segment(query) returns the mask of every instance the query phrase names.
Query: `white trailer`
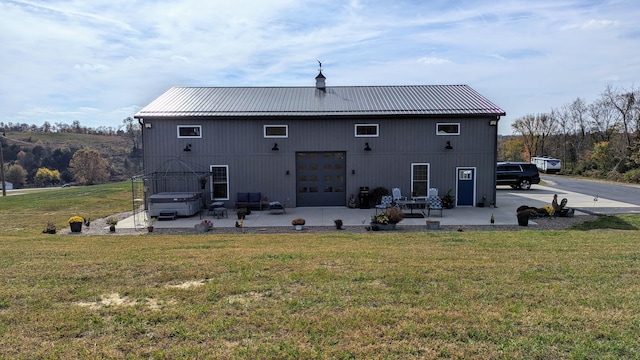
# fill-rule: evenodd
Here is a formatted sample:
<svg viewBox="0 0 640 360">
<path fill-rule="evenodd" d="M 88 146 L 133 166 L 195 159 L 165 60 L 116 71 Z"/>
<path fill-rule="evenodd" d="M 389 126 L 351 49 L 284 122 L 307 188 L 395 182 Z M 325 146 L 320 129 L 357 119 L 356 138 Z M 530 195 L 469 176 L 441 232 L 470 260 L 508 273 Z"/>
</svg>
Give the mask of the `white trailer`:
<svg viewBox="0 0 640 360">
<path fill-rule="evenodd" d="M 533 164 L 535 164 L 539 171 L 545 173 L 557 173 L 561 171 L 561 161 L 558 159 L 547 157 L 532 157 L 530 161 Z"/>
</svg>

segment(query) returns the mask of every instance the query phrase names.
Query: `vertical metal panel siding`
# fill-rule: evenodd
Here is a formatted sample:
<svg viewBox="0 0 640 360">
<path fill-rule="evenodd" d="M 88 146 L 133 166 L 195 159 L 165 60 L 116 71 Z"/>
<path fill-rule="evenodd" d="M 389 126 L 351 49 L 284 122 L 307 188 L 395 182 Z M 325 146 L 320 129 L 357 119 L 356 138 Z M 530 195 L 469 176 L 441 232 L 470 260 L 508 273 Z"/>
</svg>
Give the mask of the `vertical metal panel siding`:
<svg viewBox="0 0 640 360">
<path fill-rule="evenodd" d="M 230 203 L 235 202 L 235 192 L 259 191 L 270 198 L 284 201 L 288 199 L 290 206 L 295 206 L 295 151 L 345 151 L 347 158 L 346 178 L 347 182 L 346 196 L 357 193 L 360 186 L 400 187 L 404 195 L 409 195 L 411 187 L 411 163 L 431 163 L 431 186 L 439 188 L 441 193 L 455 187 L 456 166 L 477 166 L 478 195 L 492 194 L 493 184 L 493 130 L 488 124 L 490 118 L 461 118 L 421 119 L 366 117 L 356 117 L 349 119 L 339 119 L 323 117 L 305 118 L 274 117 L 253 119 L 225 118 L 158 118 L 150 120 L 153 128 L 144 130 L 145 171 L 164 171 L 162 166 L 168 159 L 177 158 L 195 165 L 197 171 L 208 171 L 210 165 L 229 165 Z M 289 125 L 289 138 L 264 139 L 262 126 L 266 124 Z M 175 128 L 179 125 L 202 125 L 202 139 L 177 139 Z M 380 125 L 380 137 L 354 137 L 354 123 L 376 123 Z M 460 122 L 461 132 L 460 136 L 435 136 L 437 122 Z M 182 151 L 187 143 L 192 143 L 192 152 Z M 451 141 L 454 150 L 445 150 L 446 141 Z M 366 142 L 373 148 L 370 152 L 363 151 Z M 276 152 L 270 149 L 277 142 L 280 150 Z"/>
</svg>

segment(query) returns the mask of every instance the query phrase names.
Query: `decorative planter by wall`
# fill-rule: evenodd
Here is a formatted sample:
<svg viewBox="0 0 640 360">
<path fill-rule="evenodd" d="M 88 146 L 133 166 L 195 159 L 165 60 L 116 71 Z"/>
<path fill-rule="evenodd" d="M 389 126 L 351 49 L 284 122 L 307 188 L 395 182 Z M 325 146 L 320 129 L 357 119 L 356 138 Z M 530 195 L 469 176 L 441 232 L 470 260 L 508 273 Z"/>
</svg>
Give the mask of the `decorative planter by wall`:
<svg viewBox="0 0 640 360">
<path fill-rule="evenodd" d="M 440 221 L 434 220 L 427 220 L 426 222 L 426 226 L 428 230 L 439 230 L 440 228 Z"/>
<path fill-rule="evenodd" d="M 304 228 L 303 227 L 302 225 L 294 225 L 296 231 L 300 231 Z"/>
<path fill-rule="evenodd" d="M 396 229 L 396 223 L 381 224 L 379 223 L 371 223 L 371 229 L 375 231 L 379 231 L 394 230 Z"/>
<path fill-rule="evenodd" d="M 71 232 L 76 233 L 77 233 L 81 232 L 83 223 L 79 222 L 74 222 L 76 223 L 70 223 L 70 226 Z"/>
<path fill-rule="evenodd" d="M 194 225 L 196 232 L 200 233 L 204 233 L 209 231 L 209 226 L 204 224 L 198 224 Z"/>
<path fill-rule="evenodd" d="M 517 217 L 518 221 L 518 225 L 523 226 L 528 226 L 528 222 L 529 218 L 528 214 L 518 214 Z"/>
</svg>

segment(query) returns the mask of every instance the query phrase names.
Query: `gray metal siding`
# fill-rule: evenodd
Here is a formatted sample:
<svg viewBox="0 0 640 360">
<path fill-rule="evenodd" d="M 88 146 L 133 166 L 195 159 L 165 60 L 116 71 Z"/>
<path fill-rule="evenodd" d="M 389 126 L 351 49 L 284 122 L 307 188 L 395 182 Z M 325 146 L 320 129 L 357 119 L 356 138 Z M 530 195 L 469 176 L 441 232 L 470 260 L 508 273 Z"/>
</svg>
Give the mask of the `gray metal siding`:
<svg viewBox="0 0 640 360">
<path fill-rule="evenodd" d="M 226 205 L 234 205 L 236 192 L 262 192 L 263 196 L 288 202 L 288 206 L 295 206 L 295 152 L 300 151 L 346 151 L 346 198 L 351 194 L 357 195 L 360 186 L 384 186 L 388 188 L 400 187 L 404 195 L 411 195 L 411 163 L 430 163 L 430 186 L 438 188 L 441 194 L 456 186 L 456 167 L 462 166 L 477 167 L 477 184 L 479 201 L 485 193 L 490 201 L 495 191 L 494 177 L 495 169 L 493 147 L 496 128 L 489 126 L 489 119 L 496 117 L 424 118 L 365 116 L 367 117 L 335 118 L 331 117 L 213 118 L 200 117 L 190 118 L 145 118 L 145 123 L 151 123 L 151 129 L 143 129 L 146 173 L 168 171 L 166 163 L 176 158 L 192 166 L 195 171 L 208 171 L 210 165 L 229 165 L 230 199 Z M 379 137 L 355 138 L 354 133 L 354 123 L 379 123 Z M 176 125 L 202 125 L 202 138 L 178 139 L 176 135 Z M 265 124 L 289 126 L 289 138 L 266 139 L 262 136 Z M 436 136 L 435 131 L 436 122 L 460 122 L 461 134 L 450 136 Z M 188 142 L 192 144 L 192 152 L 182 151 Z M 446 141 L 450 141 L 454 149 L 445 151 Z M 373 150 L 369 152 L 363 150 L 367 141 Z M 272 151 L 273 144 L 278 143 L 279 151 Z"/>
</svg>

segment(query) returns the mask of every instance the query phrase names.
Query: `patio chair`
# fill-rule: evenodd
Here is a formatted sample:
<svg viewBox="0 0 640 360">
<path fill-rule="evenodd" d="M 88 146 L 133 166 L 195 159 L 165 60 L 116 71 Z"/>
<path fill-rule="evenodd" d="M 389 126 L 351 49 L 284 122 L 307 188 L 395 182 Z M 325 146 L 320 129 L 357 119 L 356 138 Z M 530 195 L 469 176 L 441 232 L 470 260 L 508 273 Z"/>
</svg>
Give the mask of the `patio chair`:
<svg viewBox="0 0 640 360">
<path fill-rule="evenodd" d="M 393 198 L 392 196 L 382 196 L 380 204 L 375 205 L 376 213 L 377 214 L 378 214 L 378 210 L 380 210 L 384 213 L 386 209 L 392 206 Z"/>
<path fill-rule="evenodd" d="M 436 195 L 429 195 L 426 202 L 427 204 L 427 217 L 429 217 L 432 210 L 439 210 L 440 212 L 440 217 L 442 217 L 443 206 L 442 203 L 441 198 Z"/>
<path fill-rule="evenodd" d="M 406 200 L 407 198 L 401 195 L 401 190 L 398 188 L 393 188 L 392 191 L 392 199 L 394 202 L 398 200 Z"/>
<path fill-rule="evenodd" d="M 245 192 L 238 192 L 236 198 L 235 209 L 241 208 L 245 208 L 249 207 L 249 193 Z"/>
<path fill-rule="evenodd" d="M 401 208 L 406 208 L 406 206 L 402 205 L 400 205 L 396 202 L 400 201 L 407 200 L 407 198 L 402 196 L 401 194 L 401 190 L 398 188 L 393 188 L 392 191 L 392 206 L 395 206 Z"/>
</svg>

